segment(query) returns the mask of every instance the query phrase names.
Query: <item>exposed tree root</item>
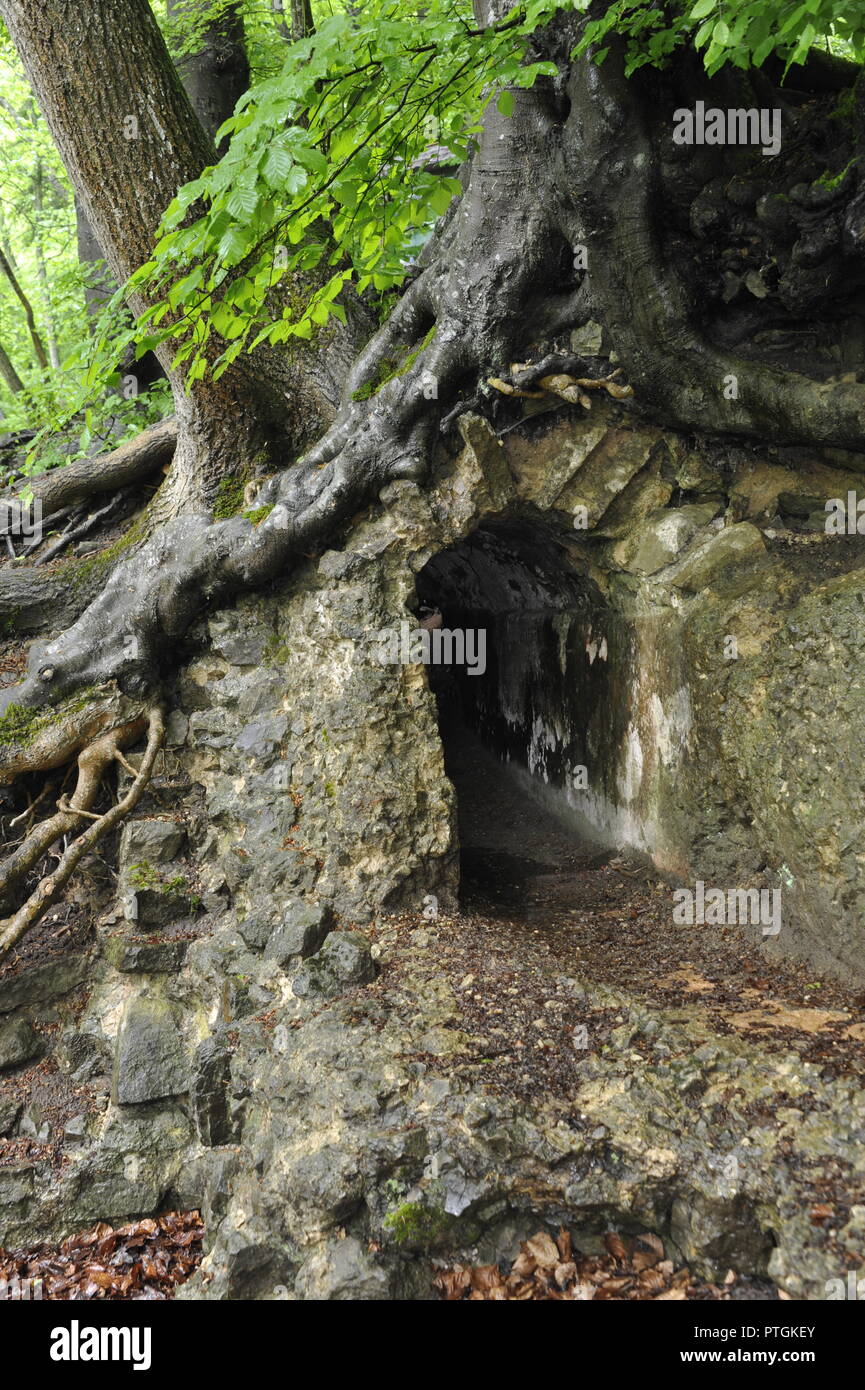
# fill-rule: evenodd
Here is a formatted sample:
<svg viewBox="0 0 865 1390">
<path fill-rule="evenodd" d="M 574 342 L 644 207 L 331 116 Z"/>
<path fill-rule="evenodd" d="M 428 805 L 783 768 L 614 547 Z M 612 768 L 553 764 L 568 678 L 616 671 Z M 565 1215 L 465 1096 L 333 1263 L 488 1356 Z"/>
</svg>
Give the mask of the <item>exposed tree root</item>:
<svg viewBox="0 0 865 1390">
<path fill-rule="evenodd" d="M 118 512 L 122 498 L 115 497 L 107 504 L 82 520 L 80 512 L 76 512 L 67 526 L 57 539 L 40 554 L 34 562 L 34 568 L 48 564 L 71 545 L 88 536 L 101 522 L 105 523 Z"/>
<path fill-rule="evenodd" d="M 658 161 L 647 126 L 641 78 L 626 83 L 612 53 L 601 68 L 580 62 L 567 73 L 568 92 L 550 82 L 515 94 L 515 114 L 507 119 L 490 107 L 462 198 L 439 227 L 416 276 L 386 324 L 371 338 L 348 375 L 339 412 L 329 430 L 299 463 L 266 482 L 254 504 L 273 508 L 258 526 L 240 516 L 216 522 L 205 509 L 172 516 L 117 567 L 97 598 L 64 634 L 32 651 L 26 681 L 0 695 L 0 708 L 50 706 L 84 686 L 113 682 L 135 700 L 149 700 L 183 633 L 204 606 L 282 574 L 299 555 L 314 553 L 393 479 L 425 480 L 440 422 L 451 423 L 461 399 L 505 378 L 514 391 L 551 391 L 585 406 L 591 387 L 619 395 L 630 391 L 612 375 L 598 378 L 595 364 L 558 349 L 558 338 L 594 315 L 607 328 L 639 404 L 683 428 L 807 444 L 865 449 L 865 388 L 857 384 L 830 385 L 723 352 L 700 333 L 684 281 L 665 255 L 659 220 Z M 65 746 L 82 746 L 72 729 Z M 588 268 L 575 250 L 588 248 Z"/>
<path fill-rule="evenodd" d="M 512 364 L 508 378 L 488 377 L 487 384 L 502 394 L 519 398 L 538 399 L 553 395 L 571 404 L 581 404 L 586 410 L 591 409 L 591 398 L 586 394 L 587 390 L 603 390 L 616 399 L 628 398 L 633 395 L 633 388 L 616 380 L 621 374 L 620 367 L 604 377 L 574 375 L 573 372 L 586 372 L 588 368 L 583 359 L 561 354 L 552 354 L 535 364 Z"/>
<path fill-rule="evenodd" d="M 90 743 L 121 730 L 142 717 L 141 703 L 129 700 L 115 688 L 107 687 L 82 693 L 77 698 L 40 712 L 29 712 L 20 707 L 8 712 L 8 717 L 0 727 L 0 786 L 8 786 L 24 774 L 49 770 L 65 765 Z"/>
<path fill-rule="evenodd" d="M 858 384 L 828 384 L 722 351 L 710 344 L 696 326 L 698 310 L 677 271 L 664 252 L 659 229 L 664 197 L 658 183 L 658 160 L 648 132 L 647 98 L 639 80 L 625 80 L 622 64 L 612 53 L 600 67 L 588 62 L 573 65 L 569 80 L 570 114 L 564 126 L 560 150 L 560 184 L 565 202 L 562 225 L 571 239 L 588 247 L 589 282 L 597 316 L 609 331 L 634 390 L 669 424 L 790 444 L 842 447 L 861 451 L 865 446 L 865 387 Z M 611 150 L 616 150 L 615 177 L 611 177 Z"/>
<path fill-rule="evenodd" d="M 31 567 L 0 567 L 0 612 L 6 633 L 21 633 L 55 632 L 74 621 L 98 592 L 102 579 L 98 568 L 94 567 L 92 573 L 81 572 L 74 585 L 63 569 L 47 572 Z"/>
<path fill-rule="evenodd" d="M 0 923 L 0 960 L 39 919 L 63 889 L 83 857 L 105 835 L 119 824 L 138 803 L 150 778 L 164 734 L 163 710 L 159 705 L 150 707 L 148 712 L 89 744 L 79 755 L 77 784 L 71 799 L 61 798 L 56 813 L 34 829 L 3 868 L 0 891 L 5 891 L 37 862 L 54 842 L 77 827 L 83 817 L 94 821 L 67 849 L 54 872 L 42 879 L 35 890 L 15 914 Z M 89 810 L 96 797 L 103 774 L 114 760 L 128 767 L 120 747 L 136 740 L 147 727 L 147 748 L 127 794 L 103 815 L 94 818 Z"/>
<path fill-rule="evenodd" d="M 95 495 L 114 492 L 142 481 L 170 464 L 177 442 L 177 423 L 173 416 L 154 425 L 107 454 L 78 460 L 63 467 L 27 480 L 28 489 L 41 504 L 43 519 L 47 519 L 72 504 L 84 501 Z"/>
</svg>

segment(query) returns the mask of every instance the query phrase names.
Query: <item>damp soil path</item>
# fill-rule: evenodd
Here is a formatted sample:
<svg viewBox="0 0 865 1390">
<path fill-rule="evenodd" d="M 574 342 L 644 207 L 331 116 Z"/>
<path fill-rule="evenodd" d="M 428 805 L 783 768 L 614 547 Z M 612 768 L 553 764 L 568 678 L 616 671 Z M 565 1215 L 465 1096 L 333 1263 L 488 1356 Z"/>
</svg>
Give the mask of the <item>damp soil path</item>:
<svg viewBox="0 0 865 1390">
<path fill-rule="evenodd" d="M 464 926 L 482 926 L 490 949 L 509 951 L 514 962 L 541 954 L 555 970 L 625 991 L 652 1006 L 698 1013 L 712 1032 L 758 1042 L 766 1052 L 797 1052 L 805 1060 L 821 1065 L 823 1078 L 865 1078 L 865 992 L 822 977 L 811 965 L 770 961 L 761 949 L 759 926 L 678 926 L 673 921 L 673 889 L 648 865 L 628 856 L 582 843 L 575 832 L 528 793 L 464 726 L 446 730 L 446 768 L 458 794 L 462 878 L 461 910 Z"/>
</svg>

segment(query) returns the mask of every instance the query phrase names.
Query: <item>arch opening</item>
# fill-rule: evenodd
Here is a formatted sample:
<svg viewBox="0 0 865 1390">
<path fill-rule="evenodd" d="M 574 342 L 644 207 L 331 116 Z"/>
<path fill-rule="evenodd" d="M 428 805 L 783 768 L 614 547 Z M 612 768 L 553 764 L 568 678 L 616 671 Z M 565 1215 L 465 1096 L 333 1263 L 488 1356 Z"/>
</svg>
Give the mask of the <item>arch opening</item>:
<svg viewBox="0 0 865 1390">
<path fill-rule="evenodd" d="M 431 558 L 417 578 L 422 621 L 465 636 L 456 649 L 465 659 L 436 661 L 433 645 L 428 677 L 437 701 L 447 774 L 457 789 L 463 899 L 512 897 L 542 875 L 577 867 L 618 846 L 618 828 L 609 810 L 622 799 L 622 750 L 628 744 L 631 643 L 630 628 L 610 606 L 590 572 L 590 559 L 571 533 L 553 523 L 529 516 L 487 521 L 463 541 Z M 454 656 L 454 648 L 441 643 L 441 656 Z"/>
</svg>

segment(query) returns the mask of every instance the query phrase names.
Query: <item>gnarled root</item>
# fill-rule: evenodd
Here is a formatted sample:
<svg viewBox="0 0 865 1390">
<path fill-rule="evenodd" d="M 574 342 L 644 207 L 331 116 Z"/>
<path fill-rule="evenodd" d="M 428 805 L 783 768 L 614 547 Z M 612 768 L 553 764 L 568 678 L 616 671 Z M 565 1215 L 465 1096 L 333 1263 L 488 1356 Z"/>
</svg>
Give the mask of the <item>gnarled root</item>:
<svg viewBox="0 0 865 1390">
<path fill-rule="evenodd" d="M 78 760 L 78 781 L 70 800 L 61 799 L 56 813 L 34 829 L 4 867 L 0 880 L 0 893 L 31 868 L 62 835 L 69 833 L 85 818 L 94 821 L 67 849 L 53 873 L 42 879 L 35 890 L 14 915 L 0 923 L 0 960 L 40 918 L 66 885 L 83 856 L 105 835 L 117 826 L 138 803 L 150 778 L 164 733 L 164 716 L 161 706 L 153 706 L 147 713 L 119 728 L 115 728 L 83 749 Z M 126 795 L 101 816 L 94 816 L 90 811 L 104 773 L 114 760 L 128 767 L 120 749 L 139 737 L 146 726 L 148 736 L 145 754 Z"/>
<path fill-rule="evenodd" d="M 793 444 L 861 449 L 865 448 L 865 387 L 856 383 L 828 384 L 721 350 L 710 343 L 697 328 L 697 310 L 678 271 L 667 256 L 662 242 L 663 196 L 657 181 L 659 162 L 649 134 L 640 80 L 624 78 L 621 53 L 612 50 L 600 67 L 586 61 L 572 66 L 569 84 L 571 111 L 562 134 L 559 175 L 563 229 L 573 242 L 587 246 L 589 285 L 596 316 L 607 328 L 635 392 L 669 425 Z"/>
<path fill-rule="evenodd" d="M 109 453 L 79 460 L 28 480 L 28 491 L 40 505 L 43 519 L 47 519 L 73 504 L 82 502 L 97 494 L 110 493 L 139 483 L 170 463 L 177 443 L 177 423 L 173 416 L 150 427 Z M 5 506 L 14 511 L 14 500 L 7 498 Z"/>
</svg>

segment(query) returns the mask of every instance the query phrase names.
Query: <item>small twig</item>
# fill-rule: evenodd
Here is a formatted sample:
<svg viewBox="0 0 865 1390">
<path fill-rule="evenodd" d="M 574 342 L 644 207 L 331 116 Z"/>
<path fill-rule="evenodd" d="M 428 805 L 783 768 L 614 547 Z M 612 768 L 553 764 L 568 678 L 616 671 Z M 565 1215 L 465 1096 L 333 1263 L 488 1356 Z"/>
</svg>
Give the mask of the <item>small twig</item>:
<svg viewBox="0 0 865 1390">
<path fill-rule="evenodd" d="M 69 806 L 68 799 L 65 795 L 58 800 L 57 804 L 58 808 L 61 812 L 68 813 L 83 817 L 96 821 L 102 819 L 102 813 L 96 813 L 80 808 L 75 810 Z"/>
<path fill-rule="evenodd" d="M 115 753 L 115 760 L 134 778 L 138 776 L 138 770 L 126 759 L 121 750 L 118 749 Z"/>
<path fill-rule="evenodd" d="M 27 543 L 22 552 L 22 557 L 26 558 L 28 556 L 42 545 L 45 538 L 42 534 L 37 534 Z M 68 507 L 52 515 L 51 520 L 51 531 L 56 530 L 56 524 L 68 516 L 70 509 Z M 83 510 L 79 508 L 76 511 L 76 517 Z"/>
<path fill-rule="evenodd" d="M 16 817 L 9 821 L 8 826 L 9 829 L 31 816 L 36 807 L 40 804 L 53 789 L 54 783 L 48 783 L 42 790 L 36 798 L 29 802 L 28 807 Z"/>
</svg>

